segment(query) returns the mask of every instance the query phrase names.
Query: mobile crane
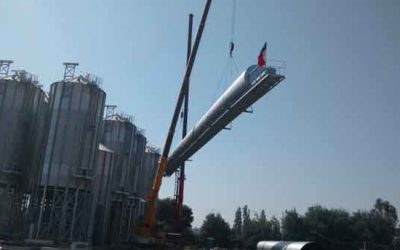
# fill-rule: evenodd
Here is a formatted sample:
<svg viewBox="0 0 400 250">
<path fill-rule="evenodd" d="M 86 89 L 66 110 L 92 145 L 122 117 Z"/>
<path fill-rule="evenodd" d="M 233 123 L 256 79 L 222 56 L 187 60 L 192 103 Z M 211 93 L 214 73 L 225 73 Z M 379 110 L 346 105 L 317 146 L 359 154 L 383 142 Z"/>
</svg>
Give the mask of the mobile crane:
<svg viewBox="0 0 400 250">
<path fill-rule="evenodd" d="M 265 61 L 261 64 L 249 66 L 227 89 L 205 114 L 196 125 L 185 137 L 170 156 L 170 150 L 177 122 L 184 98 L 187 93 L 189 80 L 207 17 L 211 2 L 211 0 L 207 0 L 189 59 L 186 68 L 173 116 L 159 161 L 157 171 L 153 183 L 152 188 L 148 195 L 144 221 L 144 227 L 136 228 L 135 232 L 140 235 L 157 239 L 162 239 L 166 237 L 165 233 L 159 232 L 155 229 L 155 204 L 162 181 L 164 175 L 170 176 L 176 169 L 230 123 L 243 112 L 250 113 L 247 109 L 258 100 L 286 78 L 277 72 L 277 68 L 266 65 Z"/>
<path fill-rule="evenodd" d="M 188 88 L 188 84 L 199 46 L 205 25 L 212 0 L 207 0 L 203 12 L 196 36 L 194 42 L 187 64 L 180 91 L 175 108 L 172 119 L 159 161 L 158 166 L 151 190 L 148 194 L 143 227 L 139 227 L 134 230 L 138 235 L 145 237 L 149 237 L 161 239 L 165 237 L 164 232 L 157 232 L 155 226 L 155 204 L 162 182 L 163 177 L 168 163 L 168 158 L 177 123 L 184 98 Z"/>
</svg>

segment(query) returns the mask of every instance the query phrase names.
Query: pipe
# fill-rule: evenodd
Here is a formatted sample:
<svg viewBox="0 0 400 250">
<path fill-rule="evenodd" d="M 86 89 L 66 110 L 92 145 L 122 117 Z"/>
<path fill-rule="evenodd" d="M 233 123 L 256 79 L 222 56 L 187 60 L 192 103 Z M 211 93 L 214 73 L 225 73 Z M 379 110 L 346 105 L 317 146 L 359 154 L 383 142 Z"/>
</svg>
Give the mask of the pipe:
<svg viewBox="0 0 400 250">
<path fill-rule="evenodd" d="M 171 175 L 178 166 L 189 158 L 239 115 L 280 82 L 284 79 L 284 76 L 276 74 L 276 69 L 271 67 L 261 67 L 253 65 L 243 72 L 231 85 L 212 106 L 179 144 L 169 157 L 166 172 L 167 176 Z"/>
</svg>

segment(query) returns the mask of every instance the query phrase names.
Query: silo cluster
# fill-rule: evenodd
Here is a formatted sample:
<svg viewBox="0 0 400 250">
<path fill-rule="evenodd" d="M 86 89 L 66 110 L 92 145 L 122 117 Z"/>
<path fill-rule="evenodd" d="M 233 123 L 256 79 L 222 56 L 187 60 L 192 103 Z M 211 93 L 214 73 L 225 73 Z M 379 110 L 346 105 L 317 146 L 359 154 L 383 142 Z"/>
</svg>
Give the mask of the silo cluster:
<svg viewBox="0 0 400 250">
<path fill-rule="evenodd" d="M 143 217 L 146 196 L 154 176 L 159 155 L 155 152 L 147 150 L 147 140 L 142 131 L 133 122 L 129 115 L 113 112 L 104 116 L 106 93 L 102 90 L 100 78 L 87 74 L 75 76 L 75 68 L 78 64 L 65 63 L 64 78 L 51 84 L 48 95 L 39 85 L 35 76 L 24 71 L 9 72 L 10 61 L 0 61 L 0 236 L 6 235 L 10 238 L 18 237 L 35 241 L 46 240 L 54 243 L 80 241 L 94 242 L 100 244 L 114 243 L 133 240 L 133 228 Z"/>
</svg>

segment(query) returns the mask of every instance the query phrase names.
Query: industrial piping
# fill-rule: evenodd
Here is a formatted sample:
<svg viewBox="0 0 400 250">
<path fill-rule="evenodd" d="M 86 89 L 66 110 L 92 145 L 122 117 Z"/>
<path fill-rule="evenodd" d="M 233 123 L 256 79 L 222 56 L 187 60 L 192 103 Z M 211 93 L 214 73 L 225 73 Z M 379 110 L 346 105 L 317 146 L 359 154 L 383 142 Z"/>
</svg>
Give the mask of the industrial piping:
<svg viewBox="0 0 400 250">
<path fill-rule="evenodd" d="M 252 65 L 243 72 L 230 86 L 212 106 L 203 116 L 195 126 L 179 144 L 169 157 L 165 175 L 169 176 L 176 170 L 178 166 L 184 162 L 202 147 L 233 120 L 280 82 L 284 79 L 284 76 L 277 74 L 275 68 L 271 67 L 261 67 L 256 65 Z"/>
<path fill-rule="evenodd" d="M 314 242 L 300 242 L 280 241 L 259 241 L 257 245 L 257 250 L 322 250 L 323 248 Z"/>
</svg>

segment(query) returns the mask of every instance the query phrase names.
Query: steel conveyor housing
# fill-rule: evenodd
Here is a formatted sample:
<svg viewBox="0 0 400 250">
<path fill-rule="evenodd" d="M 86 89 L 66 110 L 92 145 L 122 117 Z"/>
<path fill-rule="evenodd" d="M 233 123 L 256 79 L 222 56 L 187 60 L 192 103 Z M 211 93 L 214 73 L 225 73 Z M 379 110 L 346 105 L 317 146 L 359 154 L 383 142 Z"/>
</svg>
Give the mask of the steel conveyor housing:
<svg viewBox="0 0 400 250">
<path fill-rule="evenodd" d="M 277 74 L 276 69 L 272 67 L 261 67 L 255 65 L 251 66 L 240 75 L 211 107 L 182 141 L 181 141 L 170 155 L 165 173 L 166 177 L 172 175 L 180 165 L 194 154 L 230 123 L 259 99 L 267 93 L 285 78 L 283 75 Z"/>
</svg>

